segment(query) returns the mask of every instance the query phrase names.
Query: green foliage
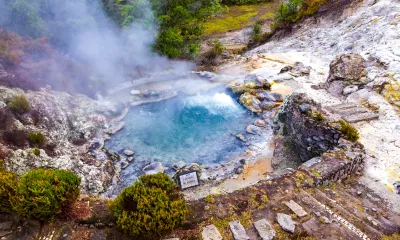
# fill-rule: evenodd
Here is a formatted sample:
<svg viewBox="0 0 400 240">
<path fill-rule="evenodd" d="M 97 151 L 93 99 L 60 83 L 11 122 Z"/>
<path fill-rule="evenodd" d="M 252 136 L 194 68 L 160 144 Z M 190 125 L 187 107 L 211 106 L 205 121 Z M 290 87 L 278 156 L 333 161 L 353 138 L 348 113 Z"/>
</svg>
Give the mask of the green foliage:
<svg viewBox="0 0 400 240">
<path fill-rule="evenodd" d="M 54 216 L 74 202 L 78 197 L 80 193 L 79 187 L 81 180 L 77 175 L 65 170 L 55 170 L 38 169 L 34 170 L 31 170 L 20 179 L 16 193 L 11 199 L 13 210 L 18 214 L 22 216 L 33 217 L 42 220 L 50 220 L 54 218 Z"/>
<path fill-rule="evenodd" d="M 400 234 L 396 233 L 395 234 L 388 236 L 390 235 L 385 235 L 380 239 L 383 240 L 400 240 Z"/>
<path fill-rule="evenodd" d="M 359 139 L 359 133 L 357 129 L 345 121 L 343 120 L 339 120 L 340 127 L 340 131 L 344 134 L 347 139 L 351 141 L 355 141 Z"/>
<path fill-rule="evenodd" d="M 316 112 L 318 113 L 313 114 L 314 117 L 317 122 L 321 122 L 325 121 L 326 118 L 325 118 L 321 112 Z"/>
<path fill-rule="evenodd" d="M 252 40 L 255 41 L 260 41 L 262 37 L 262 28 L 261 30 L 262 23 L 259 19 L 258 22 L 257 20 L 253 26 L 252 35 Z"/>
<path fill-rule="evenodd" d="M 183 0 L 179 1 L 173 0 L 167 0 L 163 1 L 159 0 L 150 0 L 154 14 L 157 18 L 157 21 L 159 25 L 159 32 L 154 47 L 156 51 L 162 54 L 173 58 L 177 57 L 192 58 L 199 53 L 200 43 L 204 28 L 203 29 L 203 24 L 207 19 L 223 9 L 219 0 Z"/>
<path fill-rule="evenodd" d="M 212 204 L 214 204 L 216 200 L 215 199 L 213 195 L 208 195 L 205 199 L 206 202 Z"/>
<path fill-rule="evenodd" d="M 32 153 L 37 156 L 40 156 L 40 149 L 36 147 L 34 149 L 33 147 Z"/>
<path fill-rule="evenodd" d="M 42 133 L 38 132 L 35 133 L 31 132 L 32 133 L 28 133 L 28 139 L 31 144 L 36 144 L 40 145 L 43 144 L 45 139 Z"/>
<path fill-rule="evenodd" d="M 117 219 L 117 224 L 118 228 L 128 235 L 146 237 L 153 239 L 161 237 L 184 223 L 185 217 L 187 211 L 186 204 L 178 188 L 167 175 L 159 173 L 154 175 L 145 175 L 140 177 L 132 186 L 125 188 L 115 200 L 110 203 L 109 207 L 111 211 Z"/>
<path fill-rule="evenodd" d="M 11 197 L 15 195 L 15 193 L 17 185 L 17 175 L 14 173 L 10 172 L 5 169 L 3 160 L 0 160 L 0 212 L 11 212 L 12 210 L 12 206 L 10 200 Z"/>
<path fill-rule="evenodd" d="M 283 27 L 288 24 L 296 22 L 302 19 L 303 17 L 312 15 L 316 13 L 320 6 L 326 2 L 326 0 L 289 0 L 289 1 L 282 3 L 279 7 L 276 14 L 273 28 L 275 29 Z"/>
<path fill-rule="evenodd" d="M 224 4 L 231 5 L 241 5 L 256 4 L 268 2 L 270 2 L 270 0 L 222 0 L 223 5 Z"/>
<path fill-rule="evenodd" d="M 208 43 L 208 44 L 211 48 L 204 53 L 201 58 L 201 62 L 203 65 L 210 66 L 218 65 L 217 60 L 218 56 L 220 56 L 225 50 L 225 48 L 218 39 L 214 39 L 216 40 L 210 40 Z"/>
<path fill-rule="evenodd" d="M 8 106 L 11 110 L 20 114 L 26 113 L 27 112 L 31 110 L 30 104 L 29 103 L 25 97 L 26 96 L 21 95 L 14 97 L 8 104 Z"/>
</svg>

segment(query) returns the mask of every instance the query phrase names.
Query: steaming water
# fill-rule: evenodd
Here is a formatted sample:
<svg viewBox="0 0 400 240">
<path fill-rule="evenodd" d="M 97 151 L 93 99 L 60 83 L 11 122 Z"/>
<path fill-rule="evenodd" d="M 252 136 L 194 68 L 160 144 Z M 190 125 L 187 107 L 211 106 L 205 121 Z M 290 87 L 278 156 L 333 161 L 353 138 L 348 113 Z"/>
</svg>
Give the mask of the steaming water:
<svg viewBox="0 0 400 240">
<path fill-rule="evenodd" d="M 192 96 L 182 95 L 161 102 L 148 104 L 132 108 L 125 119 L 125 126 L 123 130 L 112 136 L 111 140 L 106 143 L 107 148 L 120 153 L 125 149 L 135 150 L 135 160 L 122 173 L 124 182 L 129 185 L 142 173 L 141 169 L 146 165 L 155 161 L 161 161 L 164 167 L 170 167 L 175 163 L 181 160 L 189 164 L 194 162 L 206 165 L 210 165 L 226 161 L 236 154 L 242 153 L 245 147 L 243 143 L 236 139 L 235 134 L 242 132 L 254 120 L 252 114 L 244 108 L 224 90 L 216 90 L 206 93 Z"/>
</svg>

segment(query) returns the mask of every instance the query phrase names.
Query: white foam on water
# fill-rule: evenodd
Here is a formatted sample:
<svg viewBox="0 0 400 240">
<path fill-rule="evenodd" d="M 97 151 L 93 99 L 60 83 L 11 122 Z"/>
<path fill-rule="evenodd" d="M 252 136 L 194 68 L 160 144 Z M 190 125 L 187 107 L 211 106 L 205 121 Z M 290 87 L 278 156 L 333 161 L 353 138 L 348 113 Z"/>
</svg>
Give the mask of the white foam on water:
<svg viewBox="0 0 400 240">
<path fill-rule="evenodd" d="M 212 96 L 199 94 L 192 97 L 188 98 L 186 102 L 185 101 L 186 106 L 200 106 L 204 107 L 211 113 L 216 115 L 221 114 L 231 113 L 236 111 L 239 110 L 239 106 L 231 96 L 225 93 L 217 93 L 213 95 Z"/>
</svg>

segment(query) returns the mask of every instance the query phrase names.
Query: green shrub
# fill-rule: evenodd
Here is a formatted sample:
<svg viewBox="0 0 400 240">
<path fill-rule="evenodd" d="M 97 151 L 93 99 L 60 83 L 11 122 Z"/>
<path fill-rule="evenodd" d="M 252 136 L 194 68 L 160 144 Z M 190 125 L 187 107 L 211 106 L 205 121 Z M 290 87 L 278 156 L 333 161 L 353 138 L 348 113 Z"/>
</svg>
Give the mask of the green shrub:
<svg viewBox="0 0 400 240">
<path fill-rule="evenodd" d="M 22 114 L 27 112 L 30 111 L 31 108 L 29 103 L 25 97 L 26 96 L 20 95 L 15 97 L 8 103 L 8 107 L 13 111 Z"/>
<path fill-rule="evenodd" d="M 231 5 L 240 5 L 257 4 L 266 2 L 270 2 L 270 0 L 222 0 L 223 5 L 224 4 Z"/>
<path fill-rule="evenodd" d="M 140 177 L 132 186 L 125 188 L 115 200 L 110 203 L 109 207 L 114 216 L 117 218 L 117 227 L 126 234 L 132 236 L 136 236 L 147 237 L 153 239 L 159 238 L 170 232 L 175 228 L 183 224 L 187 211 L 186 204 L 178 188 L 167 175 L 159 173 L 154 175 L 145 175 Z"/>
<path fill-rule="evenodd" d="M 81 179 L 71 172 L 64 170 L 37 169 L 35 170 L 31 170 L 20 178 L 22 179 L 18 183 L 16 194 L 11 200 L 14 212 L 22 216 L 33 217 L 42 220 L 49 220 L 53 219 L 55 215 L 65 209 L 76 200 L 80 193 L 79 184 L 80 186 Z"/>
<path fill-rule="evenodd" d="M 42 133 L 38 132 L 36 133 L 28 133 L 28 139 L 31 144 L 39 144 L 39 145 L 43 144 L 45 139 Z"/>
<path fill-rule="evenodd" d="M 261 40 L 262 36 L 262 31 L 261 27 L 262 25 L 262 21 L 258 20 L 258 22 L 257 20 L 253 26 L 252 35 L 252 40 L 257 42 Z"/>
<path fill-rule="evenodd" d="M 343 120 L 339 120 L 340 127 L 340 131 L 344 134 L 347 139 L 351 141 L 355 141 L 359 139 L 359 133 L 357 129 L 345 121 Z"/>
<path fill-rule="evenodd" d="M 209 50 L 204 53 L 202 57 L 201 62 L 203 65 L 212 66 L 217 65 L 217 59 L 225 50 L 225 48 L 218 39 L 213 39 L 215 40 L 211 40 L 207 43 L 212 47 Z"/>
<path fill-rule="evenodd" d="M 321 112 L 318 112 L 314 114 L 314 117 L 317 122 L 321 122 L 325 121 L 325 118 Z"/>
<path fill-rule="evenodd" d="M 33 147 L 32 153 L 37 156 L 40 156 L 40 149 L 35 147 L 34 149 Z"/>
<path fill-rule="evenodd" d="M 273 29 L 277 29 L 283 27 L 288 24 L 296 22 L 300 20 L 304 17 L 312 15 L 316 13 L 322 4 L 326 3 L 326 0 L 291 0 L 282 3 L 279 7 L 277 12 L 275 16 L 275 20 L 273 25 Z"/>
<path fill-rule="evenodd" d="M 15 196 L 15 193 L 17 185 L 17 175 L 14 173 L 7 171 L 4 166 L 4 162 L 0 159 L 0 212 L 11 212 L 12 210 L 12 206 L 10 201 L 11 197 Z"/>
</svg>

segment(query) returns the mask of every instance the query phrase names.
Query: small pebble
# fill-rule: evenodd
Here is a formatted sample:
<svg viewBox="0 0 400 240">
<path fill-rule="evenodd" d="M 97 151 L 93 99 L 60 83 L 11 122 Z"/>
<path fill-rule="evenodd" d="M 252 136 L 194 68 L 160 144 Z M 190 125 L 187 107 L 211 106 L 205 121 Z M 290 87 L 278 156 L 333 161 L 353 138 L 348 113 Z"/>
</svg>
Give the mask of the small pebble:
<svg viewBox="0 0 400 240">
<path fill-rule="evenodd" d="M 363 192 L 359 191 L 358 190 L 357 195 L 361 195 L 362 193 Z"/>
</svg>

